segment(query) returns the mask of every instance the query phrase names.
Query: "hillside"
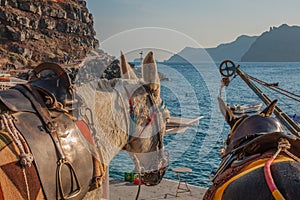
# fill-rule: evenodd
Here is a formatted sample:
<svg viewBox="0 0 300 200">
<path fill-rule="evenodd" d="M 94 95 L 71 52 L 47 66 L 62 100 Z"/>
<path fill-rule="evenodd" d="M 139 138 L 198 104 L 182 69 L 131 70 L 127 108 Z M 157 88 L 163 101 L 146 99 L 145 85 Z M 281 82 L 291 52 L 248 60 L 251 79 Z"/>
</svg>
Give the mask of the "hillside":
<svg viewBox="0 0 300 200">
<path fill-rule="evenodd" d="M 289 26 L 284 24 L 278 27 L 271 27 L 269 31 L 264 32 L 263 34 L 259 36 L 242 58 L 241 61 L 248 62 L 300 62 L 300 26 Z"/>
<path fill-rule="evenodd" d="M 255 36 L 249 36 L 243 35 L 239 37 L 234 41 L 230 43 L 222 44 L 214 48 L 205 48 L 207 49 L 199 48 L 195 48 L 187 47 L 185 48 L 177 54 L 173 55 L 167 62 L 173 62 L 173 63 L 177 62 L 182 63 L 187 62 L 187 61 L 192 63 L 203 62 L 211 61 L 211 59 L 217 62 L 226 59 L 230 59 L 236 61 L 240 61 L 241 58 L 244 54 L 250 47 L 257 37 Z"/>
<path fill-rule="evenodd" d="M 233 42 L 225 44 L 222 44 L 218 46 L 215 48 L 208 48 L 206 49 L 207 51 L 214 61 L 224 61 L 222 60 L 229 59 L 235 61 L 240 61 L 243 55 L 248 51 L 250 47 L 257 38 L 257 36 L 249 36 L 244 35 L 240 36 Z"/>
<path fill-rule="evenodd" d="M 210 61 L 210 57 L 205 49 L 199 48 L 186 47 L 178 53 L 170 57 L 166 62 L 171 63 L 188 63 L 186 62 L 192 63 L 205 62 Z"/>
</svg>

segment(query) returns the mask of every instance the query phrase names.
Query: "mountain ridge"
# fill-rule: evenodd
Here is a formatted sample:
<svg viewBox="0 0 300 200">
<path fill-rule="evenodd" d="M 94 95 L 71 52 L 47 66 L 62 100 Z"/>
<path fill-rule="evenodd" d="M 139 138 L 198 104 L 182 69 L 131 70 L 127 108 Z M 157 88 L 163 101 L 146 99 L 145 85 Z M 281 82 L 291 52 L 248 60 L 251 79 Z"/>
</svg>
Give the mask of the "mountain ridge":
<svg viewBox="0 0 300 200">
<path fill-rule="evenodd" d="M 219 62 L 223 60 L 227 59 L 235 61 L 250 62 L 300 62 L 300 26 L 290 26 L 286 24 L 283 24 L 277 27 L 272 27 L 267 31 L 258 36 L 252 36 L 242 35 L 236 38 L 233 42 L 225 43 L 221 44 L 216 47 L 212 48 L 198 48 L 186 47 L 176 54 L 170 57 L 166 62 L 187 62 L 192 63 L 212 61 Z"/>
<path fill-rule="evenodd" d="M 210 48 L 200 48 L 186 47 L 183 49 L 178 53 L 170 57 L 167 61 L 168 62 L 188 62 L 192 63 L 213 61 L 221 61 L 225 59 L 229 59 L 237 61 L 239 61 L 242 56 L 248 49 L 258 36 L 253 36 L 241 35 L 232 42 L 221 44 L 216 47 Z"/>
<path fill-rule="evenodd" d="M 300 62 L 300 37 L 299 39 L 300 31 L 300 26 L 290 26 L 286 24 L 282 24 L 281 26 L 277 27 L 270 27 L 270 30 L 265 32 L 260 35 L 241 59 L 241 61 L 246 62 Z"/>
</svg>

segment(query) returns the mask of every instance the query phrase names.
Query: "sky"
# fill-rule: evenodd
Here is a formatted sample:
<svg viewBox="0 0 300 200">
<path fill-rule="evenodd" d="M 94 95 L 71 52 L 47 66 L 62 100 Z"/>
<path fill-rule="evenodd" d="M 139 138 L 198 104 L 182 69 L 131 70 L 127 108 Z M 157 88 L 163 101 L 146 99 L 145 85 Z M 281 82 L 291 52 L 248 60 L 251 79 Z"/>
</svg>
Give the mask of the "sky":
<svg viewBox="0 0 300 200">
<path fill-rule="evenodd" d="M 277 27 L 284 23 L 290 25 L 300 25 L 300 13 L 299 15 L 300 4 L 300 0 L 192 0 L 101 0 L 87 0 L 87 5 L 94 18 L 94 27 L 97 33 L 96 37 L 100 42 L 100 47 L 112 54 L 117 54 L 120 50 L 131 51 L 138 49 L 142 46 L 150 48 L 159 48 L 167 52 L 178 52 L 186 46 L 201 47 L 215 47 L 220 44 L 234 41 L 239 35 L 260 35 L 271 27 Z"/>
</svg>

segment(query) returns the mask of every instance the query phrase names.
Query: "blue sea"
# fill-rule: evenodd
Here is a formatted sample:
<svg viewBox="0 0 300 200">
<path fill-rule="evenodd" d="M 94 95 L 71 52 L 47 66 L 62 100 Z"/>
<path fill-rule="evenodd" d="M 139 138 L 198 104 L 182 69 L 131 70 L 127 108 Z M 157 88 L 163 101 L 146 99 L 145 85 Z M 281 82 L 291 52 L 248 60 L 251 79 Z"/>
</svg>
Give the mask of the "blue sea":
<svg viewBox="0 0 300 200">
<path fill-rule="evenodd" d="M 165 148 L 169 151 L 171 156 L 168 170 L 164 177 L 168 179 L 177 180 L 176 174 L 170 170 L 175 167 L 188 167 L 193 170 L 189 177 L 189 183 L 199 186 L 208 187 L 211 183 L 208 178 L 212 176 L 211 172 L 216 170 L 221 160 L 219 155 L 220 149 L 223 145 L 229 131 L 229 128 L 219 110 L 217 96 L 219 92 L 221 76 L 218 69 L 219 63 L 183 64 L 174 64 L 158 63 L 158 70 L 166 75 L 170 80 L 161 82 L 162 85 L 161 96 L 173 116 L 181 116 L 187 118 L 191 118 L 199 116 L 205 116 L 200 120 L 199 124 L 192 127 L 182 134 L 173 134 L 165 136 Z M 283 88 L 297 94 L 300 94 L 300 63 L 283 63 L 235 63 L 240 65 L 240 69 L 252 76 L 269 83 L 279 82 L 279 87 Z M 231 83 L 222 93 L 225 101 L 230 104 L 241 104 L 252 103 L 261 101 L 239 76 L 231 78 Z M 128 155 L 122 151 L 113 159 L 109 167 L 111 177 L 124 180 L 124 172 L 132 171 L 135 167 Z M 289 114 L 300 113 L 299 102 L 292 100 L 274 92 L 267 88 L 257 85 L 272 99 L 278 99 L 278 103 L 279 107 Z"/>
</svg>

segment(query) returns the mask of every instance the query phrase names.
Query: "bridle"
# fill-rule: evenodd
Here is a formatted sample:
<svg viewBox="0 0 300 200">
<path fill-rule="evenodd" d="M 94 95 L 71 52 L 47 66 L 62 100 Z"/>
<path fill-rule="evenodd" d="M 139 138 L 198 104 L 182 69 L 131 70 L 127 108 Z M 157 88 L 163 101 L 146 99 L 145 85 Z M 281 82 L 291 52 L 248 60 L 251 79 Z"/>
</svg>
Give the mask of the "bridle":
<svg viewBox="0 0 300 200">
<path fill-rule="evenodd" d="M 135 127 L 135 123 L 136 117 L 134 113 L 135 106 L 134 103 L 133 99 L 129 92 L 127 88 L 125 86 L 124 88 L 127 94 L 129 101 L 129 106 L 130 110 L 129 112 L 130 116 L 129 129 L 129 139 L 128 143 L 130 143 L 134 141 L 140 137 L 144 132 L 148 125 L 152 124 L 159 128 L 162 127 L 159 125 L 161 125 L 159 121 L 159 113 L 164 112 L 165 109 L 166 111 L 166 107 L 163 101 L 162 102 L 159 106 L 158 108 L 157 104 L 154 101 L 149 89 L 148 88 L 147 86 L 143 85 L 142 87 L 146 90 L 147 94 L 147 96 L 149 99 L 151 103 L 151 106 L 155 107 L 154 108 L 153 112 L 149 115 L 147 117 L 147 121 L 145 125 L 138 135 L 137 137 L 132 138 L 134 131 Z M 161 137 L 159 137 L 159 148 L 160 150 L 163 146 L 162 142 Z M 161 135 L 161 129 L 159 129 L 158 134 L 158 136 L 162 136 Z"/>
<path fill-rule="evenodd" d="M 145 125 L 142 129 L 138 134 L 137 137 L 133 137 L 133 132 L 134 134 L 136 115 L 135 117 L 134 111 L 135 107 L 133 99 L 129 92 L 125 86 L 124 88 L 127 94 L 129 101 L 129 108 L 130 108 L 129 112 L 130 118 L 129 127 L 129 131 L 128 144 L 129 144 L 139 139 L 143 134 L 146 128 L 150 125 L 158 127 L 158 131 L 157 135 L 151 137 L 158 137 L 158 149 L 163 149 L 163 141 L 162 139 L 163 135 L 161 127 L 160 118 L 164 119 L 163 118 L 162 113 L 167 109 L 163 102 L 158 106 L 155 102 L 152 96 L 149 88 L 146 84 L 141 87 L 143 87 L 147 93 L 147 97 L 151 103 L 151 107 L 154 108 L 151 114 L 147 116 L 147 121 Z M 168 166 L 169 158 L 169 154 L 168 150 L 163 152 L 168 154 L 166 159 L 164 154 L 159 162 L 166 161 L 166 164 L 162 166 L 158 169 L 153 171 L 146 171 L 140 164 L 139 160 L 135 154 L 131 157 L 137 165 L 139 169 L 139 174 L 142 181 L 146 186 L 156 185 L 160 182 Z"/>
</svg>

